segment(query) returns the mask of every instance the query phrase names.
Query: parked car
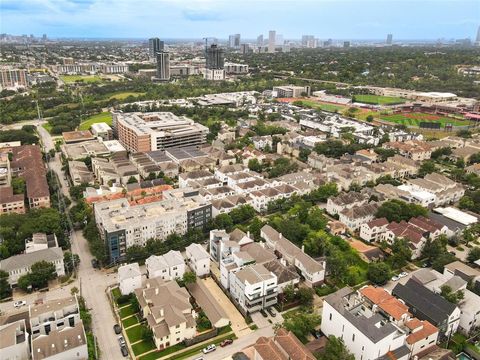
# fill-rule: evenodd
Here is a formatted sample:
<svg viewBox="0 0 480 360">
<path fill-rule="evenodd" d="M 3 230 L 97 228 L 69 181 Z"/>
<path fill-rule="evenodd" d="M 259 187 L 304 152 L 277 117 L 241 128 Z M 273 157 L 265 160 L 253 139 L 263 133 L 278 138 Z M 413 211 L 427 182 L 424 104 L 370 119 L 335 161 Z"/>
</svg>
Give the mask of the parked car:
<svg viewBox="0 0 480 360">
<path fill-rule="evenodd" d="M 123 357 L 128 357 L 128 351 L 125 345 L 123 345 L 119 348 L 121 349 L 121 354 L 122 352 Z"/>
<path fill-rule="evenodd" d="M 25 300 L 21 300 L 14 302 L 14 306 L 15 308 L 19 308 L 26 305 L 27 304 Z"/>
<path fill-rule="evenodd" d="M 119 336 L 118 339 L 120 346 L 122 346 L 126 345 L 126 344 L 125 340 L 123 336 Z"/>
<path fill-rule="evenodd" d="M 453 251 L 449 251 L 449 255 L 450 253 L 451 255 L 456 256 L 456 253 Z"/>
<path fill-rule="evenodd" d="M 119 335 L 117 334 L 121 334 L 121 328 L 119 324 L 115 324 L 113 328 L 115 333 L 115 334 Z"/>
<path fill-rule="evenodd" d="M 398 275 L 399 278 L 403 278 L 407 276 L 408 276 L 408 272 L 403 272 Z"/>
<path fill-rule="evenodd" d="M 216 346 L 213 344 L 211 344 L 209 345 L 202 350 L 204 354 L 206 354 L 212 352 L 216 350 Z"/>
<path fill-rule="evenodd" d="M 274 309 L 272 308 L 274 307 L 269 307 L 267 310 L 269 314 L 273 317 L 277 316 L 276 315 L 276 313 Z"/>
<path fill-rule="evenodd" d="M 315 339 L 319 339 L 322 336 L 320 330 L 314 330 L 310 333 L 314 336 Z"/>
<path fill-rule="evenodd" d="M 262 316 L 266 318 L 267 316 L 268 318 L 268 316 L 267 312 L 263 309 L 261 309 L 260 312 Z"/>
<path fill-rule="evenodd" d="M 91 264 L 93 268 L 98 268 L 99 266 L 98 260 L 94 258 L 94 259 L 91 260 Z"/>
<path fill-rule="evenodd" d="M 227 339 L 223 341 L 220 344 L 221 347 L 224 347 L 233 343 L 233 340 L 231 339 Z"/>
<path fill-rule="evenodd" d="M 399 279 L 399 277 L 398 276 L 394 276 L 390 279 L 393 281 L 398 281 Z"/>
</svg>

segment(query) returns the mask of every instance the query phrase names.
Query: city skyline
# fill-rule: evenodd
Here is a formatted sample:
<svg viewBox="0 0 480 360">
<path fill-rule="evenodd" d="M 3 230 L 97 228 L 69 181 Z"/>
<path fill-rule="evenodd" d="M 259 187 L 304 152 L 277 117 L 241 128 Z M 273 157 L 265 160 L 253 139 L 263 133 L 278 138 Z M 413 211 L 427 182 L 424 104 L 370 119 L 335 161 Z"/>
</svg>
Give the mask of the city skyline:
<svg viewBox="0 0 480 360">
<path fill-rule="evenodd" d="M 268 35 L 269 30 L 275 30 L 287 39 L 299 39 L 304 34 L 311 34 L 319 38 L 352 39 L 384 39 L 387 34 L 393 34 L 394 40 L 414 40 L 418 39 L 433 40 L 440 38 L 476 38 L 478 19 L 474 14 L 480 13 L 480 2 L 471 0 L 410 1 L 390 0 L 371 0 L 360 3 L 350 0 L 335 1 L 327 0 L 314 1 L 310 0 L 272 2 L 268 0 L 257 2 L 248 0 L 244 3 L 246 11 L 240 11 L 225 0 L 199 0 L 195 1 L 173 0 L 116 1 L 110 0 L 30 0 L 22 1 L 2 0 L 1 5 L 2 18 L 1 33 L 40 35 L 45 33 L 52 38 L 146 38 L 154 36 L 169 39 L 199 39 L 205 36 L 213 36 L 226 40 L 230 34 L 240 33 L 242 39 L 255 39 L 259 34 Z M 411 10 L 414 2 L 416 11 Z"/>
</svg>

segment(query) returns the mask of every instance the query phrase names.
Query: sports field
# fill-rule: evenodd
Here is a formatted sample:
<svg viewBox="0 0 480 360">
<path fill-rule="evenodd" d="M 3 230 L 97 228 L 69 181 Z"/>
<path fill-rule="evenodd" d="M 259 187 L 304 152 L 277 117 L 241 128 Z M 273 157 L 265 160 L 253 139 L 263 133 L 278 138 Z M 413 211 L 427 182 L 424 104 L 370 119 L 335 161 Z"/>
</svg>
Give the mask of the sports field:
<svg viewBox="0 0 480 360">
<path fill-rule="evenodd" d="M 356 102 L 368 104 L 383 105 L 398 104 L 405 103 L 406 100 L 402 98 L 398 97 L 393 97 L 383 96 L 364 94 L 366 95 L 355 95 L 354 97 L 354 101 Z"/>
<path fill-rule="evenodd" d="M 440 122 L 442 128 L 445 127 L 445 124 L 451 124 L 454 126 L 461 126 L 468 125 L 470 121 L 457 119 L 431 114 L 414 112 L 416 113 L 406 113 L 387 115 L 381 115 L 380 118 L 386 121 L 404 125 L 409 126 L 414 126 L 418 127 L 421 122 Z"/>
<path fill-rule="evenodd" d="M 102 81 L 102 77 L 95 75 L 61 75 L 60 77 L 62 81 L 66 83 L 67 84 L 78 82 L 93 83 Z"/>
<path fill-rule="evenodd" d="M 301 101 L 304 105 L 305 106 L 312 108 L 314 108 L 332 112 L 336 111 L 334 110 L 340 111 L 346 108 L 346 106 L 332 104 L 328 103 L 324 103 L 308 100 L 301 100 Z"/>
<path fill-rule="evenodd" d="M 79 130 L 89 130 L 92 124 L 97 123 L 104 122 L 111 126 L 112 122 L 112 118 L 111 113 L 107 112 L 102 112 L 102 113 L 95 115 L 92 116 L 88 118 L 83 122 L 79 125 Z"/>
<path fill-rule="evenodd" d="M 145 93 L 143 92 L 119 92 L 121 93 L 116 93 L 111 95 L 109 98 L 110 99 L 124 100 L 125 99 L 130 96 L 132 96 L 136 97 L 141 95 L 145 95 Z"/>
</svg>

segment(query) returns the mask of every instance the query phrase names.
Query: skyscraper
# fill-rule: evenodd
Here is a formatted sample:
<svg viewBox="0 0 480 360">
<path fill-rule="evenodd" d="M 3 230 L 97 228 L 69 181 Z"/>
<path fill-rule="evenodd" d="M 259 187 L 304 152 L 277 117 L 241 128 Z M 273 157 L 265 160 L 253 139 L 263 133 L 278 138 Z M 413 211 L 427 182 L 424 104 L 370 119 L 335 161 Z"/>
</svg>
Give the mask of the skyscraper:
<svg viewBox="0 0 480 360">
<path fill-rule="evenodd" d="M 206 49 L 206 68 L 209 69 L 223 69 L 224 67 L 224 58 L 225 56 L 224 49 L 219 48 L 216 44 L 212 44 L 209 48 Z"/>
<path fill-rule="evenodd" d="M 164 42 L 162 41 L 158 38 L 150 38 L 149 41 L 149 57 L 154 61 L 156 58 L 156 53 L 164 50 Z"/>
<path fill-rule="evenodd" d="M 156 80 L 165 81 L 169 81 L 170 79 L 170 68 L 169 57 L 169 53 L 164 51 L 160 51 L 156 53 L 157 67 L 157 73 Z"/>
<path fill-rule="evenodd" d="M 386 44 L 388 45 L 392 45 L 393 40 L 393 36 L 392 34 L 388 34 L 387 37 Z"/>
<path fill-rule="evenodd" d="M 240 46 L 240 34 L 234 34 L 229 36 L 229 47 L 232 48 L 239 48 Z"/>
<path fill-rule="evenodd" d="M 273 53 L 275 52 L 276 36 L 276 31 L 274 30 L 270 30 L 269 33 L 268 50 L 269 53 Z"/>
<path fill-rule="evenodd" d="M 263 47 L 264 41 L 263 34 L 260 34 L 257 38 L 257 46 L 259 47 Z"/>
<path fill-rule="evenodd" d="M 243 54 L 247 54 L 251 51 L 250 50 L 249 44 L 241 44 L 240 48 L 240 52 Z"/>
<path fill-rule="evenodd" d="M 476 45 L 479 46 L 480 46 L 480 27 L 479 25 L 477 32 L 476 41 Z"/>
</svg>

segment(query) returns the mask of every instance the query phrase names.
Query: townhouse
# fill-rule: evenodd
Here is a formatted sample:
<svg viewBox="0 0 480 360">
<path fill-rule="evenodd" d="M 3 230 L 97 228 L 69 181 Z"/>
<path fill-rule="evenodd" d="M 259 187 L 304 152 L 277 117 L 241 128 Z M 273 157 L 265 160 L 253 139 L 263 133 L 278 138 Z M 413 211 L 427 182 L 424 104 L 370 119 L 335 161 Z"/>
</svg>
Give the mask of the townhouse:
<svg viewBox="0 0 480 360">
<path fill-rule="evenodd" d="M 411 186 L 414 190 L 430 192 L 435 195 L 435 205 L 438 206 L 458 201 L 464 195 L 465 191 L 462 185 L 452 180 L 445 176 L 438 173 L 427 174 L 423 179 L 420 178 L 407 180 L 407 184 Z"/>
<path fill-rule="evenodd" d="M 26 329 L 26 323 L 24 318 L 10 323 L 0 325 L 0 346 L 0 352 L 2 355 L 2 359 L 9 360 L 24 360 L 29 359 L 30 353 L 30 336 Z"/>
<path fill-rule="evenodd" d="M 411 159 L 415 161 L 421 161 L 430 159 L 432 151 L 432 147 L 427 142 L 415 140 L 410 140 L 405 142 L 388 142 L 383 144 L 382 147 L 386 149 L 390 149 L 398 151 L 399 154 L 403 156 Z"/>
<path fill-rule="evenodd" d="M 210 271 L 210 254 L 204 249 L 202 245 L 195 243 L 193 243 L 186 247 L 185 251 L 186 255 L 185 255 L 187 262 L 189 266 L 198 277 L 203 277 L 209 275 Z"/>
<path fill-rule="evenodd" d="M 337 196 L 328 198 L 327 203 L 326 211 L 331 215 L 339 215 L 342 211 L 346 209 L 350 209 L 357 206 L 362 206 L 368 203 L 368 197 L 364 194 L 357 192 L 352 191 L 347 193 L 343 192 Z"/>
<path fill-rule="evenodd" d="M 381 236 L 386 230 L 389 223 L 386 218 L 378 218 L 380 219 L 375 219 L 366 223 L 361 224 L 359 234 L 360 238 L 365 241 L 370 242 L 376 242 L 380 240 Z"/>
<path fill-rule="evenodd" d="M 119 267 L 117 271 L 117 277 L 120 291 L 122 295 L 127 295 L 132 293 L 136 289 L 140 288 L 142 284 L 142 274 L 138 263 L 130 263 L 132 264 L 127 264 Z"/>
<path fill-rule="evenodd" d="M 160 256 L 152 255 L 148 258 L 145 262 L 147 273 L 148 278 L 156 278 L 158 277 L 164 280 L 173 280 L 182 278 L 186 270 L 184 259 L 179 251 L 171 250 L 165 254 Z"/>
<path fill-rule="evenodd" d="M 369 222 L 374 219 L 379 207 L 380 207 L 379 203 L 372 202 L 367 204 L 344 209 L 339 214 L 339 220 L 343 223 L 352 231 L 357 231 L 363 223 Z"/>
<path fill-rule="evenodd" d="M 190 296 L 185 288 L 181 288 L 176 281 L 166 280 L 158 277 L 146 280 L 143 287 L 135 290 L 135 294 L 137 298 L 141 311 L 142 317 L 146 319 L 147 325 L 153 332 L 153 338 L 156 348 L 159 350 L 175 345 L 182 342 L 186 339 L 192 339 L 196 334 L 196 314 L 190 302 Z"/>
<path fill-rule="evenodd" d="M 264 136 L 253 136 L 251 139 L 253 142 L 255 149 L 260 150 L 264 150 L 267 148 L 272 149 L 273 143 L 272 137 L 271 135 L 268 135 Z"/>
</svg>

